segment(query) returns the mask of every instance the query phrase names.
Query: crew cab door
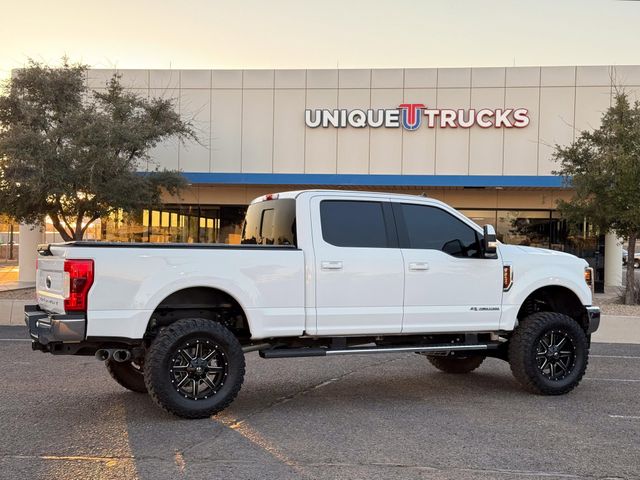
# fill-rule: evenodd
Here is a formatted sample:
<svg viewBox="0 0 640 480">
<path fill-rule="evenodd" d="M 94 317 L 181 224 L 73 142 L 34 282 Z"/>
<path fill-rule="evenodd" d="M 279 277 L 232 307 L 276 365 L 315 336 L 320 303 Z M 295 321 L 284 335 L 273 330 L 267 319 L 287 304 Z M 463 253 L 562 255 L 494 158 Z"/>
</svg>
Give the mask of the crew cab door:
<svg viewBox="0 0 640 480">
<path fill-rule="evenodd" d="M 402 324 L 404 269 L 401 251 L 397 248 L 397 236 L 390 202 L 374 197 L 352 197 L 346 196 L 314 197 L 310 200 L 316 283 L 316 301 L 317 335 L 338 335 L 400 333 Z"/>
<path fill-rule="evenodd" d="M 502 261 L 498 258 L 483 258 L 482 253 L 482 234 L 476 231 L 464 217 L 439 205 L 400 203 L 393 202 L 393 209 L 398 227 L 398 234 L 404 260 L 405 280 L 403 333 L 473 331 L 489 331 L 498 329 L 501 314 L 502 290 Z"/>
</svg>

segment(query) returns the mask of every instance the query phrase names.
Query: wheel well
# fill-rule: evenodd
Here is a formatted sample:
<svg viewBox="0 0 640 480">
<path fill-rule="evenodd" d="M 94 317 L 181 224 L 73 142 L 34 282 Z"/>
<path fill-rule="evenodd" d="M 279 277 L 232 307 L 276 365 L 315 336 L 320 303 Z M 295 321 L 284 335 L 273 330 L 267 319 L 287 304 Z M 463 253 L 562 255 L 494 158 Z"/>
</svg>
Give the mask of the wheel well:
<svg viewBox="0 0 640 480">
<path fill-rule="evenodd" d="M 586 310 L 579 298 L 573 291 L 565 287 L 559 286 L 546 286 L 532 292 L 523 303 L 516 317 L 520 320 L 533 313 L 544 311 L 550 311 L 564 314 L 575 319 L 586 331 L 587 325 Z"/>
<path fill-rule="evenodd" d="M 249 339 L 251 334 L 246 315 L 238 302 L 228 293 L 216 288 L 206 287 L 192 287 L 177 291 L 162 300 L 153 313 L 147 327 L 146 336 L 155 336 L 157 330 L 183 318 L 203 318 L 222 323 L 240 339 Z"/>
</svg>

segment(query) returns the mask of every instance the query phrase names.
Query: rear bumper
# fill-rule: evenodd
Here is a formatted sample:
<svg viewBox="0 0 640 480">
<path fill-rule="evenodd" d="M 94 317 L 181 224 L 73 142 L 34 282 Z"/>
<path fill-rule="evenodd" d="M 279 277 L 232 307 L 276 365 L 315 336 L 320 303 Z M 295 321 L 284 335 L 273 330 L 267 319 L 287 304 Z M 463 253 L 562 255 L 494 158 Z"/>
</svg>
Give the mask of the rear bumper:
<svg viewBox="0 0 640 480">
<path fill-rule="evenodd" d="M 60 342 L 69 343 L 76 343 L 84 340 L 86 333 L 86 318 L 84 314 L 61 315 L 48 313 L 40 309 L 38 305 L 25 305 L 25 322 L 29 331 L 29 335 L 34 343 L 34 349 L 41 349 L 40 346 L 44 346 L 50 343 Z"/>
<path fill-rule="evenodd" d="M 587 329 L 586 333 L 589 335 L 595 332 L 599 328 L 600 320 L 601 315 L 600 308 L 595 306 L 586 306 L 587 320 Z"/>
</svg>

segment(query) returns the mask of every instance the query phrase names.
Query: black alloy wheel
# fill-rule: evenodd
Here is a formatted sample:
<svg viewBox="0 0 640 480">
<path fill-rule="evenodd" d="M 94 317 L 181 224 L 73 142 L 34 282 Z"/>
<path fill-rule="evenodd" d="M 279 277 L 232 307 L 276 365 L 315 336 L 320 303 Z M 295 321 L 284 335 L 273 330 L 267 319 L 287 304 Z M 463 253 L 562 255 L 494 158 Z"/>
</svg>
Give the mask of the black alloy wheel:
<svg viewBox="0 0 640 480">
<path fill-rule="evenodd" d="M 204 399 L 216 394 L 223 385 L 228 373 L 229 365 L 222 347 L 216 342 L 205 337 L 201 338 L 196 338 L 187 341 L 180 345 L 171 360 L 170 373 L 171 381 L 177 392 L 187 398 L 195 400 Z"/>
<path fill-rule="evenodd" d="M 569 333 L 562 330 L 551 330 L 545 334 L 539 339 L 538 343 L 536 356 L 538 367 L 543 376 L 551 380 L 559 380 L 563 379 L 570 374 L 575 366 L 576 357 L 574 344 Z"/>
</svg>

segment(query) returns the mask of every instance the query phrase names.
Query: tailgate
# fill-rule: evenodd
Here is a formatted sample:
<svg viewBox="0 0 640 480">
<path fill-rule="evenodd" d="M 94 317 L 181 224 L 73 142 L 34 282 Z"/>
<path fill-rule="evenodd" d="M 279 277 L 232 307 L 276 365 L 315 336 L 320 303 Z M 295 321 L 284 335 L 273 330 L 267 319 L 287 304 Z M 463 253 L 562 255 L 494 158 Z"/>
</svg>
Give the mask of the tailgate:
<svg viewBox="0 0 640 480">
<path fill-rule="evenodd" d="M 69 285 L 68 274 L 64 270 L 64 258 L 53 256 L 38 256 L 36 279 L 36 290 L 38 305 L 44 310 L 53 313 L 64 314 L 64 299 L 69 296 Z"/>
</svg>

